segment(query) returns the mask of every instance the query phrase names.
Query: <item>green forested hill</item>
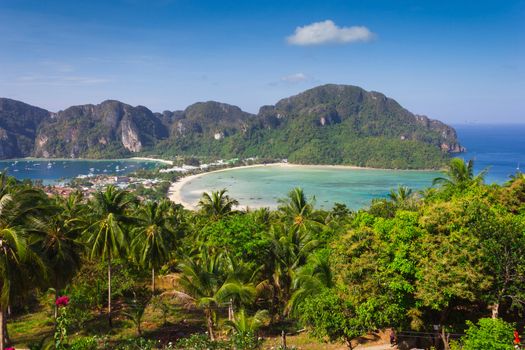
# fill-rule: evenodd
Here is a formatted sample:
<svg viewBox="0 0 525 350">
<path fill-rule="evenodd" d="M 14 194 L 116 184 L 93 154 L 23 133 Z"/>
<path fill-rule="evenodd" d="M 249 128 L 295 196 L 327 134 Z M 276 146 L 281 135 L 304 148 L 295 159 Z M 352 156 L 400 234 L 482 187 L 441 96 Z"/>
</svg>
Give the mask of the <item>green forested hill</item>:
<svg viewBox="0 0 525 350">
<path fill-rule="evenodd" d="M 343 164 L 390 168 L 436 168 L 442 166 L 451 152 L 460 152 L 462 148 L 459 143 L 454 129 L 438 121 L 413 114 L 391 99 L 378 92 L 369 92 L 355 86 L 330 84 L 314 88 L 297 95 L 280 100 L 274 105 L 262 107 L 257 115 L 248 113 L 235 106 L 212 101 L 196 103 L 182 111 L 155 113 L 143 106 L 133 107 L 118 101 L 106 101 L 98 105 L 75 106 L 54 114 L 48 112 L 37 124 L 32 147 L 22 150 L 19 155 L 49 157 L 85 157 L 89 158 L 112 157 L 152 153 L 169 157 L 181 155 L 224 158 L 243 157 L 286 158 L 295 163 L 316 164 Z M 0 116 L 7 121 L 17 117 L 4 111 L 0 103 Z M 0 139 L 0 146 L 7 148 L 8 139 Z M 0 155 L 5 158 L 12 157 L 12 153 L 5 153 Z"/>
<path fill-rule="evenodd" d="M 448 157 L 448 153 L 462 151 L 454 129 L 442 123 L 423 116 L 414 115 L 402 107 L 395 101 L 377 92 L 368 92 L 358 87 L 343 85 L 324 85 L 306 91 L 298 95 L 281 100 L 275 106 L 262 106 L 257 116 L 245 115 L 241 120 L 222 128 L 218 126 L 213 130 L 217 133 L 223 132 L 229 136 L 216 139 L 209 133 L 193 132 L 173 134 L 169 141 L 163 143 L 161 150 L 165 155 L 211 155 L 219 157 L 252 157 L 287 158 L 294 163 L 317 164 L 346 164 L 375 167 L 396 168 L 439 168 Z"/>
</svg>

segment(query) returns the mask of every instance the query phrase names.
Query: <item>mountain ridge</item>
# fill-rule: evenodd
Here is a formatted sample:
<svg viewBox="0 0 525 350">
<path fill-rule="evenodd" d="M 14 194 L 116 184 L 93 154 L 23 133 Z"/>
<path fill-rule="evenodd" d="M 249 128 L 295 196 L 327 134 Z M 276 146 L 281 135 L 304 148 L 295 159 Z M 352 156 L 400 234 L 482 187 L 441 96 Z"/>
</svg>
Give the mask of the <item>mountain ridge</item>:
<svg viewBox="0 0 525 350">
<path fill-rule="evenodd" d="M 220 157 L 244 157 L 287 158 L 293 162 L 307 164 L 342 164 L 394 168 L 438 168 L 445 162 L 448 154 L 463 151 L 454 128 L 434 119 L 411 113 L 394 100 L 378 92 L 365 90 L 357 86 L 328 84 L 316 87 L 282 99 L 273 105 L 262 106 L 257 114 L 249 113 L 234 105 L 213 101 L 197 102 L 179 111 L 154 112 L 143 106 L 134 106 L 115 100 L 106 100 L 100 103 L 72 106 L 55 113 L 11 99 L 0 98 L 0 159 L 30 156 L 49 158 L 80 158 L 124 157 L 131 155 L 153 153 L 168 157 L 178 155 Z"/>
</svg>

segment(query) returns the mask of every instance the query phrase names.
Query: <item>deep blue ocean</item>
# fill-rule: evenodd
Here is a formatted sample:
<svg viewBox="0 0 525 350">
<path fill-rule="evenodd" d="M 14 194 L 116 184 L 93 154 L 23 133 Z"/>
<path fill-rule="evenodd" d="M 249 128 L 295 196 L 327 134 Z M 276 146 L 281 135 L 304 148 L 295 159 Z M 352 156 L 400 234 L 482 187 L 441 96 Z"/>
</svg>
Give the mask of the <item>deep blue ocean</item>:
<svg viewBox="0 0 525 350">
<path fill-rule="evenodd" d="M 478 172 L 486 168 L 488 169 L 488 174 L 485 179 L 488 183 L 496 182 L 502 183 L 508 180 L 510 175 L 514 174 L 519 167 L 525 173 L 525 124 L 519 124 L 515 125 L 454 125 L 459 137 L 461 144 L 467 148 L 467 152 L 457 155 L 467 160 L 474 159 L 475 169 Z"/>
</svg>

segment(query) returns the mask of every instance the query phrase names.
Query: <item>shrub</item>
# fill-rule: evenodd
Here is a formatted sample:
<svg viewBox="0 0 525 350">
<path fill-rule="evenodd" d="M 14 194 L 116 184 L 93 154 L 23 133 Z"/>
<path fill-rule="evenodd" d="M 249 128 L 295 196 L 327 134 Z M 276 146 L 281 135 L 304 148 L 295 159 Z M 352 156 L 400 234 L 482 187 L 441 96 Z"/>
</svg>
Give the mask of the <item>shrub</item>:
<svg viewBox="0 0 525 350">
<path fill-rule="evenodd" d="M 231 348 L 227 342 L 219 341 L 211 341 L 206 334 L 194 334 L 187 338 L 180 339 L 176 345 L 176 349 L 193 350 L 230 350 Z"/>
<path fill-rule="evenodd" d="M 92 337 L 84 337 L 75 339 L 71 344 L 70 349 L 73 350 L 95 350 L 99 349 L 99 344 L 97 339 L 98 338 L 94 336 Z"/>
<path fill-rule="evenodd" d="M 513 349 L 513 335 L 514 325 L 508 323 L 500 319 L 481 318 L 476 325 L 469 321 L 467 321 L 468 328 L 465 336 L 461 338 L 462 348 L 464 350 L 500 350 Z"/>
</svg>

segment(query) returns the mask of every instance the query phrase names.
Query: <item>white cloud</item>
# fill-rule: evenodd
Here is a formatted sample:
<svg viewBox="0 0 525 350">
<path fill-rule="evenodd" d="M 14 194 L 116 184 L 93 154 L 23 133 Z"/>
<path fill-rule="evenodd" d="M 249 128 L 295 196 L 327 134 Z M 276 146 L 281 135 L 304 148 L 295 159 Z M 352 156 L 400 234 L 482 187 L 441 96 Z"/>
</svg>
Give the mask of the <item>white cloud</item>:
<svg viewBox="0 0 525 350">
<path fill-rule="evenodd" d="M 298 83 L 303 82 L 309 80 L 309 77 L 303 73 L 299 72 L 301 73 L 297 73 L 281 77 L 281 79 L 279 79 L 283 82 L 292 83 Z"/>
<path fill-rule="evenodd" d="M 374 38 L 374 34 L 366 27 L 362 26 L 339 27 L 331 20 L 327 20 L 320 22 L 316 22 L 311 24 L 296 28 L 294 34 L 286 38 L 289 44 L 302 46 L 313 45 L 318 45 L 334 43 L 340 44 L 344 44 L 356 42 L 366 42 L 371 40 Z"/>
</svg>

